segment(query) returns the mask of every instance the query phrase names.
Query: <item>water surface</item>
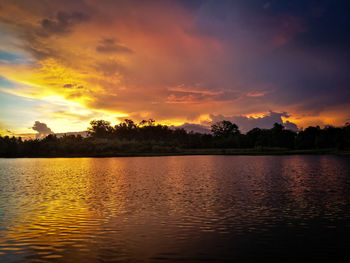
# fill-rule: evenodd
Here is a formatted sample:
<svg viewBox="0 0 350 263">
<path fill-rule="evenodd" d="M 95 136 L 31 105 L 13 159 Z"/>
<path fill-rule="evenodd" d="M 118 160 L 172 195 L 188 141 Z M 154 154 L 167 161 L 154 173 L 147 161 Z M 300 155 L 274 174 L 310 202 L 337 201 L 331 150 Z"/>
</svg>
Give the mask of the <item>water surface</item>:
<svg viewBox="0 0 350 263">
<path fill-rule="evenodd" d="M 306 261 L 331 262 L 350 260 L 347 251 L 350 247 L 350 158 L 326 156 L 175 156 L 169 157 L 21 159 L 0 159 L 0 262 L 199 262 L 256 262 L 264 259 L 274 262 L 301 262 Z"/>
</svg>

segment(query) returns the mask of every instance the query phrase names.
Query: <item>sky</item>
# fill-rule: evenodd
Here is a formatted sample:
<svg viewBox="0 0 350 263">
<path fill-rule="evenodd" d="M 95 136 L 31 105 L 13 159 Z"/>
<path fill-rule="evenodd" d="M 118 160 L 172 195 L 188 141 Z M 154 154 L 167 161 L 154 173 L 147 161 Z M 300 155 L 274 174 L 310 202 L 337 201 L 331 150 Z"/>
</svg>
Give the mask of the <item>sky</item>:
<svg viewBox="0 0 350 263">
<path fill-rule="evenodd" d="M 17 134 L 34 132 L 37 122 L 42 123 L 53 132 L 84 131 L 92 119 L 103 119 L 115 124 L 126 118 L 138 121 L 151 118 L 162 124 L 203 127 L 224 119 L 236 122 L 243 132 L 255 127 L 270 128 L 274 122 L 282 123 L 289 129 L 305 128 L 311 125 L 328 125 L 341 126 L 350 121 L 350 1 L 247 0 L 243 1 L 175 0 L 134 1 L 90 0 L 0 0 L 0 134 Z"/>
</svg>

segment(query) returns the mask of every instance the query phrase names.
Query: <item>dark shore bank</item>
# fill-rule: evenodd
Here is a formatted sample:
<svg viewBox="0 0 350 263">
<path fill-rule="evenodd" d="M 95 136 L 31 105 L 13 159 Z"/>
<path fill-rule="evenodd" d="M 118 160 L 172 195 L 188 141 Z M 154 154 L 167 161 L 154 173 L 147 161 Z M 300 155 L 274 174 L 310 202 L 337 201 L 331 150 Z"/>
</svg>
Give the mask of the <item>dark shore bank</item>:
<svg viewBox="0 0 350 263">
<path fill-rule="evenodd" d="M 14 158 L 68 158 L 101 157 L 142 157 L 165 156 L 179 156 L 202 155 L 242 155 L 253 156 L 276 155 L 331 155 L 350 156 L 350 149 L 346 150 L 330 149 L 322 149 L 300 150 L 294 150 L 277 148 L 255 149 L 223 149 L 217 148 L 215 149 L 186 149 L 174 151 L 152 152 L 110 152 L 96 153 L 64 154 L 52 154 L 28 156 L 17 156 Z"/>
</svg>

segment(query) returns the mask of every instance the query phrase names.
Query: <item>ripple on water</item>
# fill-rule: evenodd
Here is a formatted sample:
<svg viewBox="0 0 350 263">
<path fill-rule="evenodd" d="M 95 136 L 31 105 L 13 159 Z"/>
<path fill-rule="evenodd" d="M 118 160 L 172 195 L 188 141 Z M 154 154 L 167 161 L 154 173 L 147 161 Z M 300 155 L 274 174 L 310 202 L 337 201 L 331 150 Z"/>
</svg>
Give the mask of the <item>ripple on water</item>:
<svg viewBox="0 0 350 263">
<path fill-rule="evenodd" d="M 329 156 L 188 156 L 182 157 L 126 158 L 26 159 L 0 159 L 0 262 L 78 262 L 83 258 L 87 262 L 110 261 L 134 262 L 155 261 L 172 262 L 187 261 L 192 262 L 215 261 L 252 261 L 270 255 L 282 255 L 297 258 L 302 251 L 314 258 L 327 259 L 326 255 L 343 255 L 350 243 L 350 163 L 348 158 Z M 340 242 L 340 238 L 345 238 L 344 244 Z"/>
</svg>

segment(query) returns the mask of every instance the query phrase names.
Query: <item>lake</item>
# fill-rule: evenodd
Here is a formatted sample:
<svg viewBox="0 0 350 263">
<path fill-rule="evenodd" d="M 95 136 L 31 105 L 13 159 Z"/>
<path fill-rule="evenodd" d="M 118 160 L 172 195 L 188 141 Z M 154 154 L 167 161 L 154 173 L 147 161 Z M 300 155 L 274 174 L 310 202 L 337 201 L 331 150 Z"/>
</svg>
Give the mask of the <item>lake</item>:
<svg viewBox="0 0 350 263">
<path fill-rule="evenodd" d="M 206 262 L 255 262 L 266 260 L 273 262 L 302 262 L 307 261 L 330 262 L 349 262 L 350 234 L 350 161 L 349 157 L 327 156 L 185 156 L 112 158 L 0 159 L 0 262 Z"/>
</svg>

